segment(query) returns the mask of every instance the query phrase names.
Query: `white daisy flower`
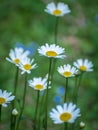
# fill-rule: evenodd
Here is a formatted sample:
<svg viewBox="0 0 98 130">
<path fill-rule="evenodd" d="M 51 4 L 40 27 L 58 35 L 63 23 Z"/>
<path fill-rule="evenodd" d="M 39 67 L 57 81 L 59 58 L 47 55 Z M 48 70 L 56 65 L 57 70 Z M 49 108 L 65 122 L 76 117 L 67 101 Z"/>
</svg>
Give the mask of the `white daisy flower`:
<svg viewBox="0 0 98 130">
<path fill-rule="evenodd" d="M 47 78 L 46 77 L 42 79 L 41 77 L 36 77 L 38 78 L 33 78 L 33 80 L 29 80 L 28 82 L 30 87 L 31 87 L 36 90 L 40 90 L 41 91 L 47 89 Z M 50 88 L 50 87 L 49 86 L 49 88 Z"/>
<path fill-rule="evenodd" d="M 74 74 L 77 74 L 78 70 L 74 67 L 71 67 L 71 65 L 67 64 L 59 67 L 58 67 L 57 71 L 63 76 L 66 78 L 72 77 L 76 75 Z"/>
<path fill-rule="evenodd" d="M 49 45 L 47 42 L 46 44 L 42 46 L 38 49 L 38 53 L 41 55 L 45 56 L 49 58 L 62 58 L 62 59 L 66 57 L 67 56 L 63 55 L 65 49 L 61 47 L 57 46 L 59 45 L 53 44 Z"/>
<path fill-rule="evenodd" d="M 69 9 L 68 5 L 61 2 L 60 1 L 57 5 L 53 2 L 49 3 L 46 7 L 45 12 L 46 12 L 52 15 L 57 16 L 65 16 L 63 15 L 67 14 L 71 12 Z"/>
<path fill-rule="evenodd" d="M 7 92 L 6 90 L 2 91 L 0 88 L 0 105 L 4 106 L 2 107 L 7 107 L 7 104 L 11 102 L 13 99 L 14 101 L 15 96 L 14 95 L 13 97 L 11 92 Z"/>
<path fill-rule="evenodd" d="M 30 74 L 32 69 L 35 69 L 37 67 L 36 64 L 33 64 L 34 61 L 34 59 L 30 60 L 30 58 L 27 57 L 26 58 L 24 58 L 21 60 L 21 63 L 19 64 L 19 68 L 22 70 L 21 74 L 27 73 Z M 33 64 L 33 65 L 32 65 Z"/>
<path fill-rule="evenodd" d="M 78 59 L 77 61 L 73 63 L 75 67 L 76 67 L 80 70 L 84 72 L 87 71 L 87 72 L 92 71 L 93 71 L 92 66 L 93 68 L 93 63 L 87 59 L 83 60 L 84 59 Z"/>
<path fill-rule="evenodd" d="M 53 120 L 54 124 L 60 124 L 66 122 L 70 123 L 74 123 L 76 119 L 76 118 L 80 116 L 80 109 L 76 107 L 76 105 L 72 103 L 67 104 L 69 103 L 64 103 L 63 106 L 59 105 L 56 106 L 56 109 L 53 108 L 51 112 L 48 114 L 50 114 L 50 118 Z"/>
<path fill-rule="evenodd" d="M 7 58 L 5 59 L 12 63 L 16 65 L 17 66 L 18 66 L 22 59 L 28 56 L 30 53 L 29 51 L 24 51 L 24 49 L 20 47 L 20 48 L 15 47 L 17 48 L 13 49 L 15 50 L 11 49 L 9 55 L 10 58 Z"/>
</svg>

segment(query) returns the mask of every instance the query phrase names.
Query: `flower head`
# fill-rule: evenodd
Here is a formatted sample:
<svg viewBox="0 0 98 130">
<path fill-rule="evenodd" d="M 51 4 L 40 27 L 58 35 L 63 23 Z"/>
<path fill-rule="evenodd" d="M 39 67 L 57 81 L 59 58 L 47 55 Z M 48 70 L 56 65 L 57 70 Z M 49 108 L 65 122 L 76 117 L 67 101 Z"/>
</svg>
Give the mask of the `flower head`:
<svg viewBox="0 0 98 130">
<path fill-rule="evenodd" d="M 50 118 L 53 120 L 54 124 L 60 124 L 66 122 L 72 123 L 75 122 L 76 118 L 80 116 L 80 109 L 75 107 L 77 106 L 76 105 L 72 103 L 67 104 L 69 103 L 64 103 L 63 106 L 59 105 L 56 106 L 56 109 L 53 108 L 51 112 L 50 113 Z"/>
<path fill-rule="evenodd" d="M 39 54 L 45 56 L 49 58 L 62 58 L 62 60 L 65 56 L 64 54 L 63 56 L 64 50 L 64 48 L 60 47 L 57 45 L 53 44 L 49 45 L 47 42 L 45 45 L 41 46 L 38 50 Z"/>
<path fill-rule="evenodd" d="M 5 59 L 12 63 L 16 65 L 17 67 L 19 65 L 22 59 L 28 56 L 30 52 L 28 51 L 24 51 L 24 50 L 21 46 L 20 48 L 16 47 L 13 51 L 11 48 L 9 55 L 10 58 L 7 58 Z"/>
<path fill-rule="evenodd" d="M 70 11 L 68 5 L 61 2 L 59 2 L 56 6 L 56 4 L 52 2 L 50 3 L 46 6 L 45 12 L 46 12 L 52 15 L 57 16 L 64 16 L 66 14 L 70 13 Z"/>
<path fill-rule="evenodd" d="M 2 107 L 7 107 L 7 103 L 10 103 L 13 99 L 14 101 L 15 96 L 14 95 L 13 97 L 11 92 L 7 92 L 6 90 L 2 91 L 0 88 L 0 105 L 4 106 Z"/>
<path fill-rule="evenodd" d="M 19 67 L 22 71 L 21 75 L 22 74 L 26 73 L 30 74 L 32 69 L 35 69 L 37 67 L 36 64 L 34 64 L 32 65 L 33 61 L 34 63 L 34 59 L 30 60 L 31 59 L 27 57 L 23 59 L 22 58 L 21 64 L 20 62 Z"/>
<path fill-rule="evenodd" d="M 85 72 L 88 71 L 86 72 L 93 71 L 92 66 L 93 68 L 93 66 L 92 62 L 87 59 L 83 60 L 84 59 L 78 59 L 77 61 L 73 63 L 75 67 L 76 67 L 81 71 Z"/>
<path fill-rule="evenodd" d="M 57 68 L 59 69 L 57 69 L 60 74 L 66 78 L 72 77 L 76 75 L 75 74 L 79 71 L 74 67 L 71 67 L 71 65 L 67 64 L 59 67 Z"/>
<path fill-rule="evenodd" d="M 47 78 L 46 77 L 42 79 L 41 77 L 36 77 L 38 78 L 33 78 L 33 80 L 29 80 L 28 83 L 29 81 L 29 86 L 36 90 L 40 90 L 41 91 L 45 89 L 47 89 Z"/>
</svg>

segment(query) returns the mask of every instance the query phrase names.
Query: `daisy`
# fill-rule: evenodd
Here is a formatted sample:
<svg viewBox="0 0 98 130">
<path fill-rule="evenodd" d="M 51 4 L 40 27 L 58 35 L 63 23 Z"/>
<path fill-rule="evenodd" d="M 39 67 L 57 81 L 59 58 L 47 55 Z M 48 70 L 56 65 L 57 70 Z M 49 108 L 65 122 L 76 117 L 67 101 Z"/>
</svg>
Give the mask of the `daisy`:
<svg viewBox="0 0 98 130">
<path fill-rule="evenodd" d="M 24 51 L 24 49 L 20 47 L 21 48 L 16 47 L 13 51 L 11 48 L 9 55 L 10 58 L 7 58 L 5 59 L 12 63 L 16 65 L 17 66 L 18 66 L 22 59 L 28 56 L 30 53 L 29 51 Z"/>
<path fill-rule="evenodd" d="M 30 74 L 32 69 L 35 69 L 37 67 L 36 64 L 33 64 L 34 61 L 34 59 L 30 60 L 30 58 L 26 57 L 21 60 L 21 63 L 19 64 L 19 68 L 22 70 L 21 74 L 27 73 Z M 33 64 L 33 65 L 32 65 Z"/>
<path fill-rule="evenodd" d="M 49 45 L 47 42 L 46 44 L 42 46 L 38 49 L 38 53 L 41 55 L 45 56 L 49 58 L 60 58 L 62 59 L 67 56 L 63 55 L 65 49 L 61 47 L 57 46 L 59 45 L 53 44 Z"/>
<path fill-rule="evenodd" d="M 71 65 L 68 64 L 58 67 L 57 71 L 63 76 L 66 78 L 72 77 L 76 75 L 75 74 L 79 71 L 74 67 L 71 67 Z"/>
<path fill-rule="evenodd" d="M 7 107 L 7 103 L 10 103 L 13 99 L 14 101 L 15 96 L 14 95 L 13 97 L 11 92 L 7 92 L 6 90 L 2 91 L 0 88 L 0 105 L 4 106 L 2 107 Z"/>
<path fill-rule="evenodd" d="M 68 5 L 61 2 L 59 2 L 56 6 L 56 4 L 52 2 L 50 3 L 46 6 L 45 12 L 46 12 L 52 15 L 57 16 L 64 16 L 66 14 L 70 13 L 70 11 Z"/>
<path fill-rule="evenodd" d="M 29 80 L 28 82 L 30 87 L 34 88 L 32 89 L 43 91 L 41 90 L 47 89 L 47 78 L 46 77 L 42 79 L 41 77 L 36 77 L 38 78 L 33 78 L 33 80 Z"/>
<path fill-rule="evenodd" d="M 76 107 L 76 105 L 72 103 L 67 104 L 69 103 L 64 103 L 63 106 L 59 105 L 56 106 L 56 109 L 53 108 L 51 112 L 48 114 L 50 114 L 50 118 L 53 120 L 54 124 L 60 124 L 66 122 L 70 123 L 74 123 L 76 119 L 76 118 L 80 116 L 80 109 Z"/>
<path fill-rule="evenodd" d="M 92 62 L 87 59 L 83 60 L 84 59 L 78 59 L 77 61 L 73 63 L 75 67 L 76 67 L 81 71 L 86 72 L 84 71 L 90 72 L 88 71 L 93 71 L 92 66 L 93 68 L 93 66 Z"/>
</svg>

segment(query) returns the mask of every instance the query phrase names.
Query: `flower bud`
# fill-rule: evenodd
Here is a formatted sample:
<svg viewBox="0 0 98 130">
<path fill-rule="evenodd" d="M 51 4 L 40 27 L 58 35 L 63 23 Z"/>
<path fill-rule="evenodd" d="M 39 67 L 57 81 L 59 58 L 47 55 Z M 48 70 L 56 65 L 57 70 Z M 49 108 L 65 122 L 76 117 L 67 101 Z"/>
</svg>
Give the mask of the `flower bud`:
<svg viewBox="0 0 98 130">
<path fill-rule="evenodd" d="M 81 121 L 80 124 L 80 129 L 83 129 L 85 127 L 85 123 Z"/>
<path fill-rule="evenodd" d="M 18 112 L 16 108 L 12 110 L 12 115 L 17 116 L 18 114 Z"/>
</svg>

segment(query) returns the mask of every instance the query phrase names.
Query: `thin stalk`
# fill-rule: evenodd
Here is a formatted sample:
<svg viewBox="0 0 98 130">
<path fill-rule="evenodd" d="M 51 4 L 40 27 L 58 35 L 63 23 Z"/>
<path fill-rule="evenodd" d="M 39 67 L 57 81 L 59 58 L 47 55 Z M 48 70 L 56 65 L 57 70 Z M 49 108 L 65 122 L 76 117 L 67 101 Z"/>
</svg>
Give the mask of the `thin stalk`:
<svg viewBox="0 0 98 130">
<path fill-rule="evenodd" d="M 78 85 L 78 78 L 80 77 L 75 77 L 75 87 L 73 91 L 73 94 L 72 98 L 74 103 L 78 102 L 77 101 L 77 97 L 78 89 L 79 86 Z M 71 130 L 75 130 L 76 128 L 75 129 L 76 123 L 73 123 L 71 126 Z"/>
<path fill-rule="evenodd" d="M 75 91 L 73 95 L 74 95 L 74 101 L 77 105 L 78 94 L 79 88 L 80 87 L 83 75 L 83 73 L 81 73 L 80 77 L 76 77 L 75 86 L 76 84 L 75 89 Z"/>
<path fill-rule="evenodd" d="M 26 95 L 27 83 L 27 72 L 25 75 L 25 84 L 24 89 L 23 100 L 21 109 L 19 117 L 17 123 L 16 130 L 20 129 L 19 128 L 20 123 L 22 115 L 24 110 L 25 102 Z"/>
<path fill-rule="evenodd" d="M 48 119 L 47 113 L 48 115 L 48 102 L 49 90 L 48 92 L 49 88 L 49 84 L 51 75 L 51 68 L 52 62 L 52 58 L 50 58 L 49 61 L 49 67 L 48 78 L 47 83 L 46 96 L 45 107 L 46 105 L 45 114 L 45 130 L 47 130 L 47 119 L 48 121 L 47 117 Z"/>
<path fill-rule="evenodd" d="M 34 123 L 34 130 L 36 130 L 36 121 L 38 110 L 39 101 L 40 91 L 38 89 L 37 94 L 37 98 L 35 110 Z"/>
<path fill-rule="evenodd" d="M 13 95 L 16 97 L 17 88 L 18 80 L 19 68 L 17 66 L 16 71 L 14 83 L 14 90 Z M 14 119 L 14 117 L 11 112 L 11 116 L 10 121 L 11 121 L 10 128 L 12 130 L 14 129 L 14 123 L 15 125 Z M 16 101 L 15 99 L 12 103 L 12 111 L 15 107 L 15 101 Z"/>
<path fill-rule="evenodd" d="M 75 129 L 76 124 L 74 123 L 73 125 L 72 123 L 71 130 L 75 130 L 76 128 Z"/>
<path fill-rule="evenodd" d="M 19 68 L 17 66 L 16 71 L 16 72 L 14 84 L 14 93 L 13 93 L 15 97 L 16 95 L 17 90 L 18 78 Z"/>
<path fill-rule="evenodd" d="M 41 112 L 42 112 L 40 108 L 39 112 L 39 116 L 38 123 L 38 130 L 42 129 L 41 128 Z"/>
<path fill-rule="evenodd" d="M 54 35 L 54 44 L 57 44 L 58 38 L 58 29 L 59 17 L 56 17 L 55 22 Z M 53 79 L 53 77 L 55 69 L 56 61 L 58 60 L 54 59 L 53 60 L 53 66 L 51 71 L 52 71 L 51 79 L 52 77 L 51 82 Z"/>
<path fill-rule="evenodd" d="M 68 101 L 67 100 L 67 96 L 68 86 L 68 78 L 66 78 L 66 82 L 65 89 L 64 102 Z"/>
<path fill-rule="evenodd" d="M 1 121 L 1 113 L 2 105 L 0 103 L 0 123 Z"/>
<path fill-rule="evenodd" d="M 42 129 L 41 128 L 41 119 L 43 114 L 44 108 L 43 110 L 45 99 L 45 92 L 44 92 L 41 98 L 41 105 L 39 110 L 39 114 L 38 125 L 38 130 Z M 44 129 L 44 125 L 42 121 L 43 127 Z"/>
<path fill-rule="evenodd" d="M 80 77 L 75 77 L 75 87 L 73 91 L 73 95 L 72 98 L 74 103 L 76 103 L 77 97 L 78 84 L 78 78 Z"/>
<path fill-rule="evenodd" d="M 12 130 L 15 130 L 16 122 L 16 116 L 13 116 L 13 121 Z"/>
<path fill-rule="evenodd" d="M 54 34 L 54 43 L 57 44 L 57 40 L 58 30 L 58 25 L 59 17 L 56 17 L 55 27 Z"/>
<path fill-rule="evenodd" d="M 57 60 L 55 57 L 53 60 L 52 58 L 52 61 L 51 66 L 52 66 L 50 74 L 51 76 L 51 80 L 50 78 L 51 82 L 52 83 L 54 77 L 52 76 L 54 76 L 55 68 Z"/>
<path fill-rule="evenodd" d="M 77 103 L 78 97 L 78 93 L 81 82 L 82 81 L 83 73 L 81 73 L 80 77 L 76 77 L 75 82 L 75 88 L 73 94 L 73 101 L 76 105 Z M 75 122 L 74 125 L 73 123 L 71 129 L 74 130 L 76 129 L 77 125 Z"/>
<path fill-rule="evenodd" d="M 64 124 L 64 130 L 69 130 L 68 127 L 68 123 L 66 121 Z"/>
<path fill-rule="evenodd" d="M 85 128 L 83 127 L 84 128 L 79 128 L 79 130 L 81 130 Z"/>
</svg>

